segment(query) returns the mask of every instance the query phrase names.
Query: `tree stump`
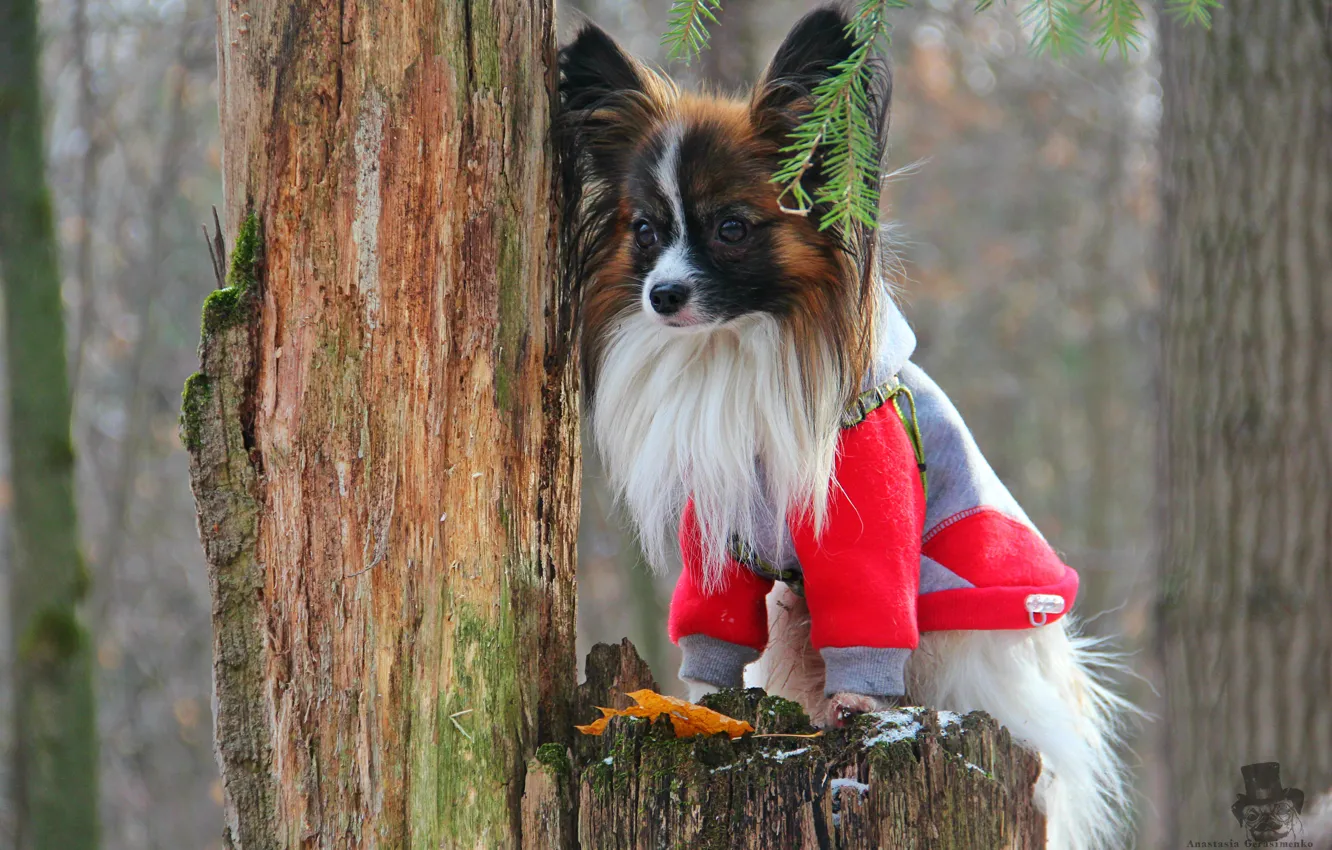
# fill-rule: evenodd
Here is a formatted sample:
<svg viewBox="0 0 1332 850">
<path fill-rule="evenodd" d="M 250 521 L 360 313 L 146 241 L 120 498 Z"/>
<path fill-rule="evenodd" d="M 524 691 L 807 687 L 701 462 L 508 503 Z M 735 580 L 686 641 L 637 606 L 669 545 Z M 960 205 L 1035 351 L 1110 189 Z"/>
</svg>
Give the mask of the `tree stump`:
<svg viewBox="0 0 1332 850">
<path fill-rule="evenodd" d="M 529 769 L 524 806 L 524 847 L 556 848 L 578 846 L 600 850 L 673 847 L 761 850 L 932 848 L 1043 848 L 1046 824 L 1032 797 L 1040 769 L 1039 757 L 1012 740 L 1009 733 L 983 712 L 963 716 L 913 706 L 863 716 L 849 728 L 816 735 L 803 710 L 795 703 L 753 689 L 724 691 L 705 699 L 705 705 L 752 724 L 757 732 L 732 741 L 725 735 L 677 739 L 669 721 L 615 717 L 602 735 L 576 741 L 572 758 L 556 744 L 543 747 Z M 580 686 L 579 721 L 593 720 L 593 704 L 621 706 L 624 692 L 652 685 L 651 674 L 627 639 L 616 647 L 597 645 L 587 659 L 588 682 Z"/>
</svg>

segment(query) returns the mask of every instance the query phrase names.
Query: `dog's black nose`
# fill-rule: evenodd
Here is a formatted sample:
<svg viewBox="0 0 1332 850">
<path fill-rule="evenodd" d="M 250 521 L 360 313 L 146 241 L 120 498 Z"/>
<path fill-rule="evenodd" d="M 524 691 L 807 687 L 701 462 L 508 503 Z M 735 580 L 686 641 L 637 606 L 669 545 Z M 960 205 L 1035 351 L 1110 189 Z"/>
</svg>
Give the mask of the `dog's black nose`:
<svg viewBox="0 0 1332 850">
<path fill-rule="evenodd" d="M 688 302 L 690 294 L 690 288 L 682 283 L 674 282 L 667 282 L 653 285 L 649 292 L 649 300 L 654 311 L 661 315 L 668 316 L 679 312 Z"/>
</svg>

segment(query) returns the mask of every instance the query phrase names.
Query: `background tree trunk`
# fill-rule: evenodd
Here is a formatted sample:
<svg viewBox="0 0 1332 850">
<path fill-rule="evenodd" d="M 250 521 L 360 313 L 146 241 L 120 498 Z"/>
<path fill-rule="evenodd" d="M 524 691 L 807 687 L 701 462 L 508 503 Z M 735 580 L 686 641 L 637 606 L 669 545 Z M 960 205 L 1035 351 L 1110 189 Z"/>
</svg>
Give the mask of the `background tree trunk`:
<svg viewBox="0 0 1332 850">
<path fill-rule="evenodd" d="M 205 304 L 200 370 L 186 385 L 182 425 L 214 593 L 217 746 L 226 790 L 227 840 L 232 847 L 516 847 L 526 764 L 540 742 L 567 735 L 573 670 L 574 538 L 578 506 L 577 410 L 571 304 L 555 285 L 554 181 L 547 131 L 553 101 L 554 41 L 550 0 L 461 3 L 328 4 L 307 0 L 275 5 L 223 0 L 218 4 L 226 232 L 237 236 L 227 284 Z"/>
<path fill-rule="evenodd" d="M 1175 800 L 1160 807 L 1172 822 L 1166 844 L 1241 835 L 1227 808 L 1242 787 L 1239 768 L 1251 762 L 1280 761 L 1283 781 L 1312 795 L 1332 786 L 1332 570 L 1332 431 L 1326 418 L 1332 399 L 1332 125 L 1332 3 L 1226 0 L 1211 29 L 1167 23 L 1163 35 L 1165 223 L 1163 408 L 1163 560 L 1157 620 L 1166 705 L 1161 729 Z"/>
<path fill-rule="evenodd" d="M 0 5 L 0 274 L 4 284 L 15 553 L 10 578 L 10 620 L 12 631 L 15 728 L 12 771 L 17 845 L 24 850 L 78 850 L 97 846 L 97 745 L 90 642 L 77 610 L 89 583 L 80 555 L 74 496 L 74 458 L 57 244 L 45 174 L 36 0 L 13 0 Z"/>
</svg>

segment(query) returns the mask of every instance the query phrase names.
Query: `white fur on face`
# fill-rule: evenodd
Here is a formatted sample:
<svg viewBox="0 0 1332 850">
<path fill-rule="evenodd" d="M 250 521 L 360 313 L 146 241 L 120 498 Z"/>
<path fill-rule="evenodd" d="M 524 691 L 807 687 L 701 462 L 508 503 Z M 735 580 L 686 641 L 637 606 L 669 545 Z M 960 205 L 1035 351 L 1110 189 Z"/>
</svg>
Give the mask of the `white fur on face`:
<svg viewBox="0 0 1332 850">
<path fill-rule="evenodd" d="M 648 318 L 655 323 L 671 327 L 690 327 L 712 323 L 713 319 L 693 298 L 679 313 L 668 316 L 659 315 L 650 304 L 649 295 L 651 288 L 658 283 L 677 282 L 692 286 L 697 280 L 700 270 L 691 262 L 685 231 L 685 216 L 682 195 L 678 180 L 679 158 L 682 130 L 676 127 L 669 129 L 663 154 L 653 168 L 653 175 L 660 190 L 667 200 L 671 210 L 675 234 L 670 244 L 666 246 L 644 279 L 641 297 L 641 308 Z"/>
<path fill-rule="evenodd" d="M 650 301 L 650 291 L 653 285 L 664 282 L 679 282 L 691 286 L 691 295 L 695 294 L 692 288 L 697 278 L 698 270 L 690 263 L 686 246 L 682 236 L 664 251 L 645 278 L 641 296 L 642 311 L 651 322 L 669 327 L 685 328 L 711 324 L 716 320 L 698 303 L 697 297 L 692 297 L 679 312 L 669 315 L 658 314 L 653 308 Z"/>
<path fill-rule="evenodd" d="M 678 520 L 686 500 L 692 495 L 702 537 L 705 588 L 721 584 L 725 553 L 732 534 L 748 540 L 767 516 L 797 516 L 809 510 L 821 526 L 831 483 L 841 404 L 831 365 L 819 381 L 812 405 L 805 400 L 795 348 L 783 326 L 772 316 L 756 314 L 693 333 L 665 327 L 637 310 L 624 316 L 611 330 L 603 354 L 591 415 L 593 434 L 613 484 L 637 526 L 649 562 L 660 568 L 671 562 Z"/>
<path fill-rule="evenodd" d="M 683 128 L 678 125 L 673 125 L 666 130 L 663 154 L 653 168 L 653 174 L 660 190 L 667 199 L 674 221 L 679 225 L 682 241 L 684 226 L 684 209 L 682 195 L 678 182 L 679 162 L 679 153 L 683 135 Z"/>
</svg>

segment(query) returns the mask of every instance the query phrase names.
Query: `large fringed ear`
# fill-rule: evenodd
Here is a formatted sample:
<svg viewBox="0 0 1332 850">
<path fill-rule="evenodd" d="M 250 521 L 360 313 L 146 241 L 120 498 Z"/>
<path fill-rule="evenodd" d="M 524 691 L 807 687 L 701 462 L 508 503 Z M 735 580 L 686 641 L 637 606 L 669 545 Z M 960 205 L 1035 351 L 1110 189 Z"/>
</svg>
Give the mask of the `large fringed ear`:
<svg viewBox="0 0 1332 850">
<path fill-rule="evenodd" d="M 558 52 L 560 109 L 554 135 L 558 152 L 562 208 L 560 233 L 562 285 L 575 294 L 574 303 L 580 303 L 582 287 L 613 249 L 620 195 L 635 148 L 657 121 L 675 91 L 667 82 L 627 55 L 606 32 L 592 24 L 584 24 L 574 39 Z"/>
<path fill-rule="evenodd" d="M 837 7 L 824 7 L 812 11 L 797 22 L 778 49 L 755 89 L 751 107 L 756 116 L 768 111 L 807 110 L 812 104 L 812 92 L 822 82 L 835 74 L 834 68 L 852 56 L 855 45 L 848 29 L 850 22 L 843 10 Z"/>
<path fill-rule="evenodd" d="M 818 88 L 838 75 L 848 61 L 856 57 L 856 42 L 851 19 L 840 6 L 827 6 L 812 11 L 797 22 L 778 49 L 751 96 L 750 115 L 755 131 L 780 161 L 792 155 L 784 150 L 794 143 L 793 133 L 815 108 Z M 839 241 L 851 266 L 844 281 L 855 284 L 837 300 L 853 316 L 846 325 L 853 330 L 836 347 L 846 400 L 854 398 L 874 352 L 878 285 L 878 226 L 849 216 L 826 232 Z M 876 199 L 879 179 L 878 166 L 884 150 L 892 80 L 886 62 L 872 54 L 863 67 L 869 70 L 863 105 L 868 108 L 873 144 L 874 175 L 863 175 L 873 182 Z M 832 206 L 818 200 L 827 179 L 825 164 L 845 152 L 827 150 L 820 145 L 796 176 L 804 193 L 815 202 L 808 212 L 812 221 L 823 223 Z"/>
<path fill-rule="evenodd" d="M 812 11 L 797 22 L 780 46 L 751 95 L 751 118 L 758 133 L 779 149 L 790 145 L 790 134 L 814 107 L 814 93 L 820 84 L 837 75 L 837 67 L 852 57 L 855 50 L 855 41 L 850 29 L 851 20 L 843 9 L 837 6 L 827 6 Z M 886 63 L 875 56 L 869 64 L 873 76 L 867 91 L 878 150 L 883 151 L 891 91 L 891 76 Z M 803 182 L 806 190 L 813 194 L 819 182 L 817 161 Z"/>
<path fill-rule="evenodd" d="M 566 108 L 583 109 L 617 92 L 630 91 L 644 92 L 645 87 L 638 63 L 627 55 L 606 31 L 588 22 L 580 30 L 572 42 L 561 48 L 559 55 L 560 93 Z"/>
<path fill-rule="evenodd" d="M 578 154 L 588 157 L 592 173 L 583 176 L 595 179 L 614 179 L 617 165 L 625 161 L 637 140 L 646 129 L 663 93 L 663 84 L 659 77 L 624 52 L 610 35 L 595 25 L 588 23 L 583 26 L 574 39 L 559 51 L 559 89 L 562 112 L 562 124 Z"/>
</svg>

